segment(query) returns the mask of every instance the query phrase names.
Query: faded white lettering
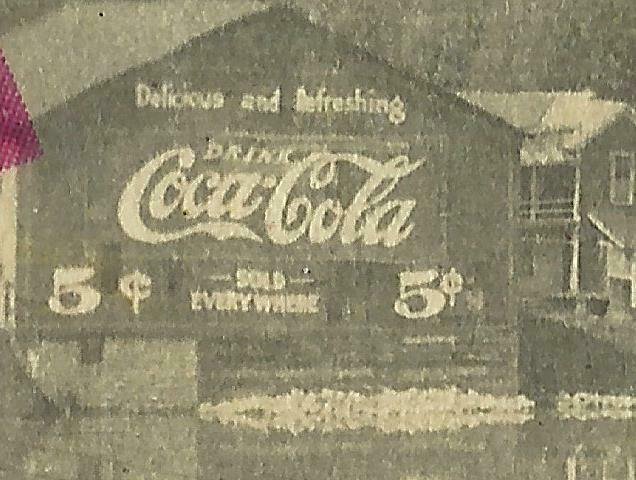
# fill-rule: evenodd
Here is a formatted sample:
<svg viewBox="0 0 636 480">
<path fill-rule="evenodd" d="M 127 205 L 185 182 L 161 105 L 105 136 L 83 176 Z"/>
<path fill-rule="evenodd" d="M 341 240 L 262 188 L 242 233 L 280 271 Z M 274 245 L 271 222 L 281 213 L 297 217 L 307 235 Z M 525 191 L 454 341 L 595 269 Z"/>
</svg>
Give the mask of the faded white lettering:
<svg viewBox="0 0 636 480">
<path fill-rule="evenodd" d="M 388 199 L 402 178 L 409 175 L 422 165 L 423 160 L 411 162 L 406 156 L 398 156 L 386 162 L 381 162 L 363 155 L 346 153 L 315 152 L 291 163 L 281 177 L 254 172 L 239 172 L 221 173 L 209 170 L 193 176 L 191 170 L 195 163 L 195 152 L 189 147 L 181 147 L 159 154 L 133 175 L 121 195 L 118 207 L 118 218 L 123 231 L 134 240 L 153 244 L 173 241 L 196 234 L 206 234 L 219 240 L 239 238 L 261 242 L 262 238 L 247 222 L 264 205 L 264 230 L 272 243 L 280 245 L 291 244 L 306 236 L 310 243 L 320 244 L 336 237 L 345 245 L 359 241 L 365 245 L 396 246 L 409 236 L 414 226 L 408 221 L 417 201 L 413 199 Z M 345 163 L 355 166 L 366 174 L 366 178 L 348 205 L 343 205 L 340 199 L 328 198 L 317 204 L 307 195 L 294 194 L 308 175 L 310 192 L 322 189 L 334 182 L 340 165 Z M 146 197 L 150 219 L 160 223 L 178 216 L 190 224 L 181 228 L 167 230 L 151 228 L 142 218 L 143 201 Z M 218 154 L 238 162 L 243 154 L 237 147 L 230 155 L 230 149 L 207 154 L 206 159 Z M 160 176 L 160 172 L 168 163 L 174 163 L 174 168 Z M 290 150 L 281 150 L 286 162 L 290 154 Z"/>
<path fill-rule="evenodd" d="M 360 88 L 354 88 L 353 96 L 335 96 L 328 94 L 326 87 L 317 89 L 313 95 L 307 92 L 304 86 L 296 90 L 295 111 L 302 113 L 359 113 L 385 115 L 393 125 L 402 124 L 406 119 L 405 103 L 398 95 L 393 98 L 375 96 L 371 90 L 363 94 Z"/>
<path fill-rule="evenodd" d="M 193 311 L 209 310 L 213 311 L 244 312 L 255 311 L 261 313 L 290 314 L 314 314 L 319 312 L 318 303 L 320 299 L 319 294 L 292 293 L 278 294 L 245 293 L 234 291 L 216 291 L 210 292 L 197 290 L 190 293 L 191 299 L 191 307 Z"/>
<path fill-rule="evenodd" d="M 136 84 L 135 93 L 136 106 L 139 108 L 148 107 L 159 109 L 173 110 L 194 109 L 205 110 L 218 109 L 223 107 L 225 99 L 223 93 L 219 91 L 195 91 L 185 88 L 181 91 L 176 90 L 171 82 L 163 82 L 159 88 L 153 88 L 142 82 Z"/>
</svg>

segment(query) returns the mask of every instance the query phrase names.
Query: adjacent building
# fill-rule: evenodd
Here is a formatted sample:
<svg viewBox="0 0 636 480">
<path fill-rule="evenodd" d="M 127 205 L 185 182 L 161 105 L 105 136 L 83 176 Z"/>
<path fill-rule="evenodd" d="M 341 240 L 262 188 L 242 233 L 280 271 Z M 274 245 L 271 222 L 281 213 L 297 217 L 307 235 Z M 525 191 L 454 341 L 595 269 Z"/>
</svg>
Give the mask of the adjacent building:
<svg viewBox="0 0 636 480">
<path fill-rule="evenodd" d="M 591 302 L 577 302 L 589 306 L 589 313 L 605 316 L 606 308 L 619 315 L 632 314 L 636 305 L 636 266 L 634 252 L 636 237 L 636 208 L 634 204 L 636 135 L 636 117 L 629 105 L 597 98 L 591 91 L 578 92 L 522 92 L 516 93 L 462 92 L 462 97 L 524 131 L 516 189 L 515 209 L 517 213 L 520 240 L 515 258 L 515 270 L 519 298 L 547 305 L 551 299 L 597 299 Z"/>
<path fill-rule="evenodd" d="M 450 93 L 395 68 L 289 8 L 275 7 L 218 28 L 153 62 L 135 67 L 99 84 L 38 118 L 37 128 L 45 153 L 41 161 L 18 171 L 17 291 L 22 292 L 16 303 L 18 337 L 31 351 L 41 352 L 40 338 L 56 343 L 77 342 L 80 364 L 114 362 L 112 338 L 158 341 L 197 341 L 199 399 L 218 399 L 245 393 L 282 393 L 291 389 L 392 387 L 396 389 L 458 386 L 487 392 L 516 393 L 515 299 L 509 295 L 514 235 L 510 193 L 522 138 L 519 130 Z M 80 402 L 101 404 L 87 393 L 97 389 L 82 387 Z M 480 315 L 482 323 L 465 320 Z"/>
</svg>

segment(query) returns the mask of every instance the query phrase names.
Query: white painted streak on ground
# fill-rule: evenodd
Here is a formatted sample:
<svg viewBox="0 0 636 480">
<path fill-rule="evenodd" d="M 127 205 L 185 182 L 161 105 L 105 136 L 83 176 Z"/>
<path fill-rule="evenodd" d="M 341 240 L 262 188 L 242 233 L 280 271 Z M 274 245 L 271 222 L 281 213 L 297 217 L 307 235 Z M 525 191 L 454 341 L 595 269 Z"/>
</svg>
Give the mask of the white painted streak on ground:
<svg viewBox="0 0 636 480">
<path fill-rule="evenodd" d="M 522 396 L 506 397 L 471 392 L 465 393 L 453 388 L 424 390 L 414 389 L 403 391 L 386 390 L 380 394 L 364 395 L 354 392 L 323 390 L 318 393 L 293 390 L 288 394 L 276 396 L 252 396 L 230 400 L 214 405 L 209 403 L 199 406 L 200 416 L 206 420 L 261 430 L 286 430 L 296 434 L 307 431 L 357 430 L 371 427 L 387 433 L 456 430 L 491 424 L 520 424 L 532 418 L 534 403 Z"/>
<path fill-rule="evenodd" d="M 572 395 L 561 393 L 557 400 L 557 411 L 560 419 L 594 420 L 604 418 L 619 420 L 629 420 L 636 417 L 636 396 L 622 395 L 604 395 L 592 393 L 577 393 Z"/>
</svg>

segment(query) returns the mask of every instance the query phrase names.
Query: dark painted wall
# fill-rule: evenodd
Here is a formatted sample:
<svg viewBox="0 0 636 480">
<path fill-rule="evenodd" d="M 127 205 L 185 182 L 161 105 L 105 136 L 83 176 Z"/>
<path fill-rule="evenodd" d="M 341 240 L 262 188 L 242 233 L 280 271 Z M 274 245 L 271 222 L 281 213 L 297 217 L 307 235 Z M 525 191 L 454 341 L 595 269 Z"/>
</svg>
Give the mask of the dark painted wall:
<svg viewBox="0 0 636 480">
<path fill-rule="evenodd" d="M 261 388 L 280 391 L 292 386 L 379 385 L 432 387 L 469 381 L 485 390 L 513 391 L 515 343 L 510 331 L 489 330 L 484 341 L 474 339 L 475 322 L 447 322 L 444 317 L 409 319 L 398 315 L 393 307 L 400 293 L 399 274 L 404 271 L 455 268 L 461 273 L 476 276 L 486 293 L 485 323 L 505 320 L 508 233 L 507 218 L 508 165 L 517 161 L 520 138 L 511 128 L 438 88 L 405 75 L 289 10 L 279 8 L 247 18 L 199 38 L 157 62 L 136 68 L 88 91 L 39 119 L 37 127 L 46 153 L 42 161 L 21 171 L 19 182 L 18 308 L 22 338 L 34 338 L 37 332 L 49 338 L 118 336 L 198 338 L 200 396 Z M 250 167 L 202 161 L 207 138 L 247 143 L 246 135 L 267 146 L 294 144 L 305 149 L 360 153 L 383 163 L 395 155 L 392 143 L 405 143 L 410 161 L 425 160 L 417 170 L 401 179 L 386 199 L 415 199 L 412 235 L 395 247 L 342 243 L 337 235 L 325 243 L 311 244 L 305 235 L 292 245 L 274 245 L 264 233 L 263 207 L 245 222 L 265 239 L 260 243 L 242 239 L 218 240 L 201 234 L 158 245 L 131 240 L 122 230 L 115 213 L 124 184 L 155 155 L 177 145 L 190 145 L 197 151 L 196 172 L 245 170 Z M 308 270 L 316 283 L 292 289 L 320 294 L 320 312 L 308 315 L 277 315 L 254 312 L 191 311 L 190 290 L 234 289 L 236 284 L 215 285 L 208 277 L 213 274 L 233 275 L 237 267 L 283 270 L 288 277 Z M 393 125 L 385 115 L 353 114 L 306 115 L 293 110 L 293 96 L 301 85 L 312 92 L 324 85 L 330 94 L 349 95 L 358 87 L 366 95 L 400 97 L 406 105 L 406 121 Z M 88 315 L 55 315 L 48 306 L 56 266 L 94 266 L 96 273 L 90 284 L 102 293 L 101 305 Z M 135 88 L 139 81 L 159 88 L 162 80 L 194 90 L 222 90 L 226 95 L 224 108 L 208 111 L 169 111 L 135 107 Z M 292 197 L 308 196 L 315 206 L 326 198 L 338 198 L 348 206 L 366 180 L 366 172 L 338 164 L 338 183 L 312 189 L 306 173 Z M 137 269 L 152 277 L 152 292 L 136 316 L 117 286 L 118 278 Z M 282 98 L 280 113 L 252 113 L 238 108 L 243 93 L 269 95 L 280 85 Z M 452 341 L 433 345 L 404 344 L 405 337 L 454 337 L 478 358 L 458 354 Z M 178 211 L 156 229 L 189 225 Z M 259 375 L 287 370 L 289 377 L 263 382 Z M 283 168 L 252 167 L 282 177 Z M 413 309 L 424 307 L 414 285 Z M 353 371 L 340 379 L 334 377 L 338 371 Z M 496 372 L 488 369 L 495 356 Z M 440 213 L 448 211 L 447 225 Z"/>
<path fill-rule="evenodd" d="M 459 135 L 449 141 L 451 152 L 446 173 L 448 184 L 448 249 L 450 258 L 457 262 L 460 269 L 475 276 L 476 281 L 485 292 L 485 307 L 491 320 L 513 322 L 515 319 L 506 319 L 508 302 L 508 277 L 510 267 L 509 248 L 514 240 L 514 220 L 508 216 L 513 198 L 509 199 L 509 191 L 514 194 L 514 183 L 509 184 L 509 177 L 518 169 L 520 137 L 515 135 L 502 135 L 501 130 L 489 126 L 486 120 L 477 115 L 467 122 Z"/>
<path fill-rule="evenodd" d="M 518 136 L 502 123 L 476 111 L 448 93 L 404 75 L 331 34 L 309 24 L 301 15 L 286 9 L 276 9 L 247 18 L 197 39 L 191 44 L 157 62 L 134 69 L 83 94 L 37 121 L 46 155 L 36 167 L 27 167 L 20 176 L 19 230 L 22 267 L 19 277 L 22 307 L 39 322 L 62 321 L 48 312 L 46 301 L 50 295 L 52 271 L 56 266 L 91 263 L 101 272 L 99 279 L 106 291 L 98 323 L 130 316 L 130 307 L 115 288 L 120 268 L 142 262 L 155 278 L 173 276 L 165 257 L 176 256 L 183 260 L 185 278 L 194 277 L 211 268 L 228 269 L 236 259 L 269 264 L 312 261 L 311 269 L 336 273 L 336 280 L 322 279 L 324 288 L 341 305 L 352 285 L 345 282 L 353 259 L 404 265 L 401 269 L 457 266 L 458 270 L 477 267 L 492 300 L 505 297 L 506 245 L 507 178 L 507 165 L 516 156 Z M 330 242 L 312 245 L 304 237 L 288 247 L 243 240 L 215 241 L 203 235 L 154 246 L 130 240 L 119 227 L 115 213 L 122 188 L 134 172 L 154 155 L 176 145 L 191 145 L 199 152 L 204 151 L 206 138 L 225 138 L 233 132 L 255 134 L 275 142 L 291 142 L 305 146 L 309 136 L 328 148 L 359 152 L 384 161 L 391 156 L 387 142 L 407 142 L 411 159 L 425 159 L 421 168 L 399 182 L 391 198 L 413 198 L 418 202 L 411 218 L 415 228 L 409 238 L 394 248 L 363 244 L 342 245 L 336 237 Z M 406 105 L 406 122 L 392 125 L 384 115 L 316 115 L 296 113 L 292 108 L 293 94 L 301 85 L 312 91 L 324 85 L 333 94 L 349 95 L 356 88 L 390 98 L 399 94 Z M 176 112 L 134 107 L 137 82 L 158 83 L 170 79 L 176 86 L 186 81 L 191 90 L 218 89 L 226 93 L 226 106 L 220 110 Z M 283 94 L 280 114 L 246 112 L 238 108 L 242 93 L 270 94 L 279 85 Z M 180 319 L 190 312 L 173 309 L 169 295 L 139 317 L 159 325 L 167 307 Z M 343 170 L 340 191 L 330 193 L 350 202 L 365 180 Z M 442 180 L 447 167 L 449 216 L 446 250 L 440 207 L 443 201 Z M 397 272 L 386 273 L 391 290 L 397 290 Z M 320 267 L 326 261 L 344 262 L 338 267 Z M 156 281 L 156 292 L 168 286 Z M 335 145 L 328 136 L 340 135 Z M 500 304 L 492 303 L 493 311 L 499 311 Z M 317 205 L 320 192 L 312 199 Z M 167 325 L 181 322 L 172 318 Z"/>
</svg>

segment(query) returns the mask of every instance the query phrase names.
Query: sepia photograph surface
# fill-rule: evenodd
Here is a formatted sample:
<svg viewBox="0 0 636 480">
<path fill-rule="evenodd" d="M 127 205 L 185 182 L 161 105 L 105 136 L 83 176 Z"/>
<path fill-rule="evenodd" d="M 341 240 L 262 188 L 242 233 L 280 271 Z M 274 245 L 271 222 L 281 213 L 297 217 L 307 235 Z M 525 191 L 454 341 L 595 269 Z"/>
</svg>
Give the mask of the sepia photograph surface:
<svg viewBox="0 0 636 480">
<path fill-rule="evenodd" d="M 489 480 L 493 479 L 636 480 L 636 4 L 631 0 L 419 0 L 391 2 L 371 0 L 0 0 L 0 480 L 217 480 L 268 479 Z"/>
</svg>

